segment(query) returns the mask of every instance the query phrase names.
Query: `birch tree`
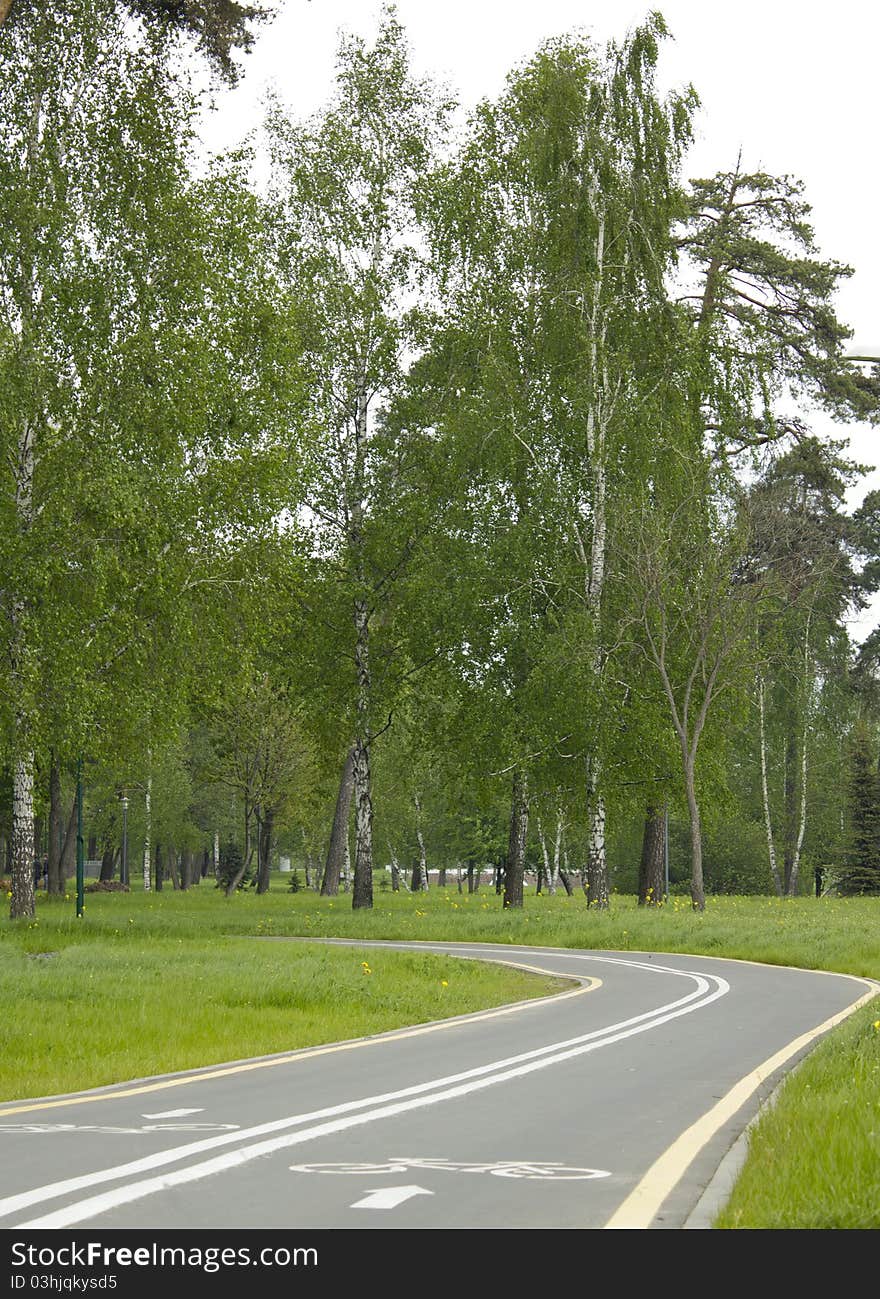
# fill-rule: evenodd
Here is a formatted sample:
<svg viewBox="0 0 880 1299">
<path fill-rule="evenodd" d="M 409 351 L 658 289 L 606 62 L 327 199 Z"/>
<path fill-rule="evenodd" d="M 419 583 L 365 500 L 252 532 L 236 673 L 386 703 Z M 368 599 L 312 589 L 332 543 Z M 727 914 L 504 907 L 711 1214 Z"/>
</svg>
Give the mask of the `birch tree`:
<svg viewBox="0 0 880 1299">
<path fill-rule="evenodd" d="M 440 95 L 412 75 L 404 33 L 391 8 L 385 9 L 372 46 L 356 37 L 344 37 L 339 48 L 335 97 L 324 113 L 307 124 L 294 123 L 276 106 L 268 118 L 268 138 L 274 169 L 273 197 L 278 211 L 278 265 L 299 298 L 311 393 L 308 419 L 316 433 L 312 486 L 307 502 L 315 562 L 320 561 L 348 607 L 348 656 L 354 675 L 352 730 L 355 837 L 353 908 L 372 907 L 373 822 L 371 748 L 388 719 L 380 719 L 376 705 L 374 639 L 380 608 L 413 543 L 405 534 L 388 551 L 375 541 L 374 521 L 381 498 L 381 462 L 390 454 L 392 484 L 395 452 L 375 437 L 381 414 L 403 382 L 410 352 L 419 345 L 419 280 L 423 254 L 419 238 L 422 185 L 449 107 Z"/>
<path fill-rule="evenodd" d="M 740 686 L 748 660 L 757 617 L 766 589 L 762 576 L 751 564 L 748 554 L 748 518 L 735 504 L 722 511 L 717 498 L 708 512 L 706 508 L 703 486 L 668 514 L 653 500 L 638 517 L 628 563 L 629 580 L 638 606 L 634 616 L 635 644 L 658 676 L 677 741 L 690 826 L 692 907 L 699 912 L 705 909 L 702 820 L 698 790 L 698 753 L 711 713 L 721 695 Z"/>
<path fill-rule="evenodd" d="M 50 11 L 22 2 L 19 14 L 0 31 L 0 121 L 5 145 L 0 164 L 0 365 L 3 371 L 0 417 L 5 483 L 2 497 L 5 573 L 2 607 L 8 707 L 5 720 L 14 779 L 12 916 L 28 916 L 33 910 L 31 855 L 35 753 L 39 740 L 38 691 L 50 625 L 45 600 L 65 550 L 66 510 L 50 511 L 49 500 L 58 500 L 65 467 L 75 475 L 77 443 L 94 389 L 93 374 L 104 371 L 117 339 L 118 305 L 136 288 L 138 272 L 126 259 L 147 234 L 156 197 L 175 183 L 184 106 L 145 49 L 131 43 L 108 7 L 69 0 Z M 103 481 L 112 480 L 115 466 L 112 439 L 104 439 Z M 75 661 L 64 650 L 59 670 Z"/>
<path fill-rule="evenodd" d="M 444 252 L 453 275 L 464 361 L 455 419 L 490 449 L 480 487 L 495 473 L 499 501 L 507 507 L 510 533 L 538 543 L 519 545 L 523 569 L 505 568 L 523 606 L 522 632 L 538 608 L 569 608 L 570 626 L 579 621 L 580 656 L 589 691 L 579 707 L 590 836 L 588 901 L 603 908 L 608 900 L 602 731 L 593 719 L 609 711 L 601 705 L 610 637 L 606 608 L 609 526 L 618 481 L 613 471 L 626 444 L 652 435 L 639 417 L 643 392 L 640 372 L 654 317 L 665 308 L 672 219 L 678 210 L 678 170 L 695 100 L 689 89 L 661 100 L 654 85 L 660 42 L 667 32 L 660 16 L 653 15 L 619 44 L 600 51 L 576 37 L 550 42 L 527 64 L 513 73 L 498 103 L 481 105 L 459 165 L 450 174 Z M 527 783 L 521 759 L 512 777 L 514 797 L 521 801 Z M 521 755 L 542 747 L 521 736 Z"/>
<path fill-rule="evenodd" d="M 41 747 L 73 762 L 89 735 L 127 728 L 136 714 L 158 730 L 183 695 L 185 623 L 220 572 L 206 569 L 267 521 L 272 418 L 286 419 L 291 367 L 285 328 L 268 329 L 272 295 L 255 292 L 262 262 L 250 212 L 234 179 L 215 176 L 195 185 L 186 176 L 193 99 L 160 60 L 148 36 L 122 23 L 113 5 L 67 0 L 50 11 L 24 8 L 0 32 L 0 117 L 9 147 L 2 156 L 0 244 L 0 423 L 6 479 L 2 496 L 5 584 L 1 601 L 7 709 L 3 716 L 7 751 L 16 774 L 15 823 L 19 847 L 11 913 L 28 916 L 34 907 L 29 865 L 35 761 Z M 154 704 L 159 681 L 169 687 L 161 709 Z M 271 379 L 272 411 L 264 400 Z"/>
</svg>

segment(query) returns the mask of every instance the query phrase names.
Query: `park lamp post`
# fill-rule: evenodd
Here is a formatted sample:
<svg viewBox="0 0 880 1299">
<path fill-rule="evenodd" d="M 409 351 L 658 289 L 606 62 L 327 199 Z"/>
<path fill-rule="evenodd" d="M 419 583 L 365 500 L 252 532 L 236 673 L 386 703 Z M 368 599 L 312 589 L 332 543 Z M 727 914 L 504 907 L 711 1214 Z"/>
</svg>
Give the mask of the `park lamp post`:
<svg viewBox="0 0 880 1299">
<path fill-rule="evenodd" d="M 127 885 L 129 881 L 128 876 L 128 853 L 127 830 L 127 811 L 129 801 L 126 793 L 123 789 L 121 800 L 123 818 L 122 841 L 122 853 L 121 862 L 120 881 L 123 885 Z"/>
</svg>

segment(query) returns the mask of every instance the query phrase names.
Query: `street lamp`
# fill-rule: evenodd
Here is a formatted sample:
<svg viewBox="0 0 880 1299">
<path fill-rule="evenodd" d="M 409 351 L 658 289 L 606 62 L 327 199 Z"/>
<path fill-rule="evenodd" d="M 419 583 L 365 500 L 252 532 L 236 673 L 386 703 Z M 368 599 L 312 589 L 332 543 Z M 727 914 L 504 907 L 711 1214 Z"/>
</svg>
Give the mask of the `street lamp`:
<svg viewBox="0 0 880 1299">
<path fill-rule="evenodd" d="M 121 800 L 123 819 L 122 852 L 120 878 L 120 882 L 125 885 L 129 884 L 128 870 L 127 818 L 128 800 L 127 794 L 123 791 L 121 795 Z"/>
</svg>

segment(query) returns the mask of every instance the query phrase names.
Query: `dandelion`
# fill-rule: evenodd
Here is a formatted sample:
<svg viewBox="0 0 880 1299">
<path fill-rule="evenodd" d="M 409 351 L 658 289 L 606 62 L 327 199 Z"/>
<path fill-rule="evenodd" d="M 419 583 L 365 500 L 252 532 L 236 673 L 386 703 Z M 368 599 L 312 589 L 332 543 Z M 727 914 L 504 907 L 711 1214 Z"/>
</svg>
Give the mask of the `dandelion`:
<svg viewBox="0 0 880 1299">
<path fill-rule="evenodd" d="M 875 1031 L 880 1031 L 880 1019 L 873 1022 L 873 1027 Z"/>
<path fill-rule="evenodd" d="M 446 987 L 448 987 L 448 981 L 446 980 L 441 980 L 441 986 L 445 988 Z"/>
</svg>

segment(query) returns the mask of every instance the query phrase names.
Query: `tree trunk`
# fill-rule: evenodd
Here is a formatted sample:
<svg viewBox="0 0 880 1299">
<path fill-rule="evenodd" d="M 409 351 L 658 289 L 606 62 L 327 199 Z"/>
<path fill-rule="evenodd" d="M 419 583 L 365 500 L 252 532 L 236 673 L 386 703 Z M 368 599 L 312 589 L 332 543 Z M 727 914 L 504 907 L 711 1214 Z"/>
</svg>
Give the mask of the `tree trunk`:
<svg viewBox="0 0 880 1299">
<path fill-rule="evenodd" d="M 559 869 L 559 878 L 562 883 L 568 897 L 573 896 L 573 888 L 568 873 L 563 869 Z"/>
<path fill-rule="evenodd" d="M 115 867 L 116 851 L 112 843 L 105 843 L 102 850 L 101 864 L 99 876 L 100 882 L 108 882 L 113 879 Z"/>
<path fill-rule="evenodd" d="M 784 749 L 784 833 L 783 856 L 783 890 L 786 896 L 790 896 L 790 886 L 794 865 L 795 846 L 797 833 L 797 797 L 798 739 L 795 727 L 795 719 L 792 715 L 788 720 Z"/>
<path fill-rule="evenodd" d="M 365 592 L 367 585 L 364 562 L 364 520 L 366 448 L 368 433 L 369 394 L 366 375 L 362 373 L 358 387 L 355 417 L 355 449 L 352 471 L 349 541 L 357 587 L 353 608 L 355 637 L 354 654 L 356 678 L 356 732 L 354 765 L 355 851 L 353 909 L 371 908 L 373 904 L 372 857 L 372 825 L 373 815 L 369 745 L 371 741 L 372 713 L 372 686 L 369 654 L 370 616 Z M 373 265 L 378 265 L 380 251 L 377 233 L 373 251 Z"/>
<path fill-rule="evenodd" d="M 256 892 L 261 895 L 269 892 L 270 882 L 270 865 L 273 833 L 274 809 L 270 807 L 265 810 L 265 814 L 260 829 L 260 850 L 258 864 L 258 875 Z"/>
<path fill-rule="evenodd" d="M 608 908 L 609 892 L 607 868 L 605 826 L 605 807 L 604 798 L 597 790 L 596 770 L 599 762 L 594 758 L 589 765 L 588 785 L 589 831 L 588 853 L 586 875 L 587 906 L 603 910 Z"/>
<path fill-rule="evenodd" d="M 419 852 L 420 891 L 428 891 L 429 886 L 425 844 L 422 829 L 422 811 L 420 797 L 417 793 L 414 799 L 417 817 L 416 829 Z"/>
<path fill-rule="evenodd" d="M 33 596 L 22 578 L 5 599 L 10 626 L 8 693 L 11 700 L 12 731 L 11 742 L 13 789 L 11 851 L 11 887 L 10 919 L 31 918 L 35 912 L 33 847 L 34 829 L 34 806 L 33 801 L 35 762 L 32 724 L 34 707 L 28 626 Z M 37 458 L 35 441 L 39 410 L 35 408 L 24 417 L 13 435 L 17 443 L 12 453 L 14 493 L 14 525 L 18 540 L 26 553 L 34 521 L 34 481 Z M 38 289 L 34 249 L 26 247 L 18 261 L 23 291 L 17 349 L 23 369 L 36 392 L 39 382 L 35 368 L 31 374 L 34 355 L 32 332 Z M 26 154 L 27 172 L 33 176 L 37 165 L 44 86 L 39 75 L 30 94 L 29 131 Z M 32 228 L 32 237 L 39 238 L 38 230 Z"/>
<path fill-rule="evenodd" d="M 64 880 L 62 876 L 61 865 L 63 846 L 63 816 L 61 774 L 54 750 L 50 756 L 48 836 L 48 867 L 47 890 L 50 895 L 59 896 L 64 894 Z"/>
<path fill-rule="evenodd" d="M 188 848 L 183 851 L 181 866 L 182 888 L 187 891 L 196 881 L 195 868 L 195 856 L 192 848 Z"/>
<path fill-rule="evenodd" d="M 638 906 L 657 906 L 662 903 L 665 891 L 665 842 L 666 802 L 662 804 L 649 803 L 646 810 L 638 885 Z"/>
<path fill-rule="evenodd" d="M 350 812 L 354 783 L 355 745 L 348 750 L 343 768 L 337 798 L 331 834 L 320 892 L 322 896 L 338 896 L 348 830 Z"/>
<path fill-rule="evenodd" d="M 804 641 L 802 693 L 802 725 L 800 739 L 800 790 L 799 809 L 791 868 L 786 874 L 786 896 L 797 897 L 799 869 L 806 822 L 807 776 L 807 750 L 810 714 L 810 657 L 809 642 L 811 615 L 808 615 Z"/>
<path fill-rule="evenodd" d="M 151 803 L 152 781 L 151 775 L 148 775 L 146 784 L 145 797 L 145 821 L 143 855 L 143 887 L 145 892 L 149 892 L 151 888 L 151 835 L 152 831 L 151 816 Z"/>
<path fill-rule="evenodd" d="M 694 909 L 701 912 L 705 910 L 705 899 L 702 864 L 701 820 L 695 792 L 695 776 L 693 762 L 685 761 L 685 785 L 690 818 L 692 859 L 691 892 L 692 905 Z"/>
<path fill-rule="evenodd" d="M 355 863 L 354 868 L 353 909 L 373 907 L 372 857 L 372 822 L 373 816 L 369 745 L 370 677 L 368 652 L 369 622 L 365 600 L 359 599 L 355 603 L 355 620 L 357 631 L 355 655 L 358 684 L 358 733 L 355 748 L 354 771 L 355 823 Z"/>
<path fill-rule="evenodd" d="M 178 868 L 176 847 L 172 844 L 168 846 L 167 855 L 167 868 L 172 882 L 172 886 L 175 891 L 180 890 L 181 884 Z"/>
<path fill-rule="evenodd" d="M 528 817 L 527 782 L 525 774 L 520 768 L 516 768 L 513 775 L 509 840 L 503 902 L 504 908 L 521 908 L 523 904 L 523 884 Z"/>
<path fill-rule="evenodd" d="M 157 892 L 162 890 L 163 884 L 163 870 L 161 844 L 157 841 L 155 847 L 155 887 Z"/>
<path fill-rule="evenodd" d="M 33 841 L 34 820 L 33 815 L 33 776 L 34 766 L 33 753 L 15 758 L 13 771 L 12 860 L 12 895 L 10 909 L 10 919 L 27 918 L 34 915 L 35 904 Z"/>
<path fill-rule="evenodd" d="M 479 879 L 475 871 L 475 867 L 473 862 L 469 862 L 467 868 L 467 892 L 470 894 L 477 893 L 479 888 Z"/>
<path fill-rule="evenodd" d="M 441 866 L 438 870 L 438 887 L 443 888 L 447 887 L 447 870 L 445 866 Z"/>
<path fill-rule="evenodd" d="M 64 838 L 60 862 L 60 876 L 63 888 L 67 879 L 74 875 L 76 871 L 77 815 L 77 801 L 74 795 Z M 96 842 L 93 836 L 92 841 L 95 845 L 90 856 L 97 856 L 97 849 Z"/>
<path fill-rule="evenodd" d="M 541 894 L 542 890 L 542 884 L 544 879 L 549 879 L 550 870 L 549 861 L 549 855 L 541 817 L 536 817 L 537 828 L 537 832 L 542 855 L 538 870 L 538 876 L 536 890 L 536 894 Z"/>
<path fill-rule="evenodd" d="M 768 848 L 769 861 L 771 876 L 777 896 L 781 897 L 783 890 L 777 862 L 772 826 L 769 798 L 767 773 L 765 724 L 764 681 L 761 677 L 758 688 L 759 704 L 759 730 L 763 809 Z"/>
<path fill-rule="evenodd" d="M 346 836 L 344 848 L 343 877 L 343 888 L 345 893 L 350 892 L 351 888 L 351 876 L 352 878 L 350 845 L 349 836 Z"/>
<path fill-rule="evenodd" d="M 393 849 L 389 848 L 391 868 L 391 880 L 393 892 L 399 892 L 400 886 L 400 875 L 399 862 Z"/>
</svg>

